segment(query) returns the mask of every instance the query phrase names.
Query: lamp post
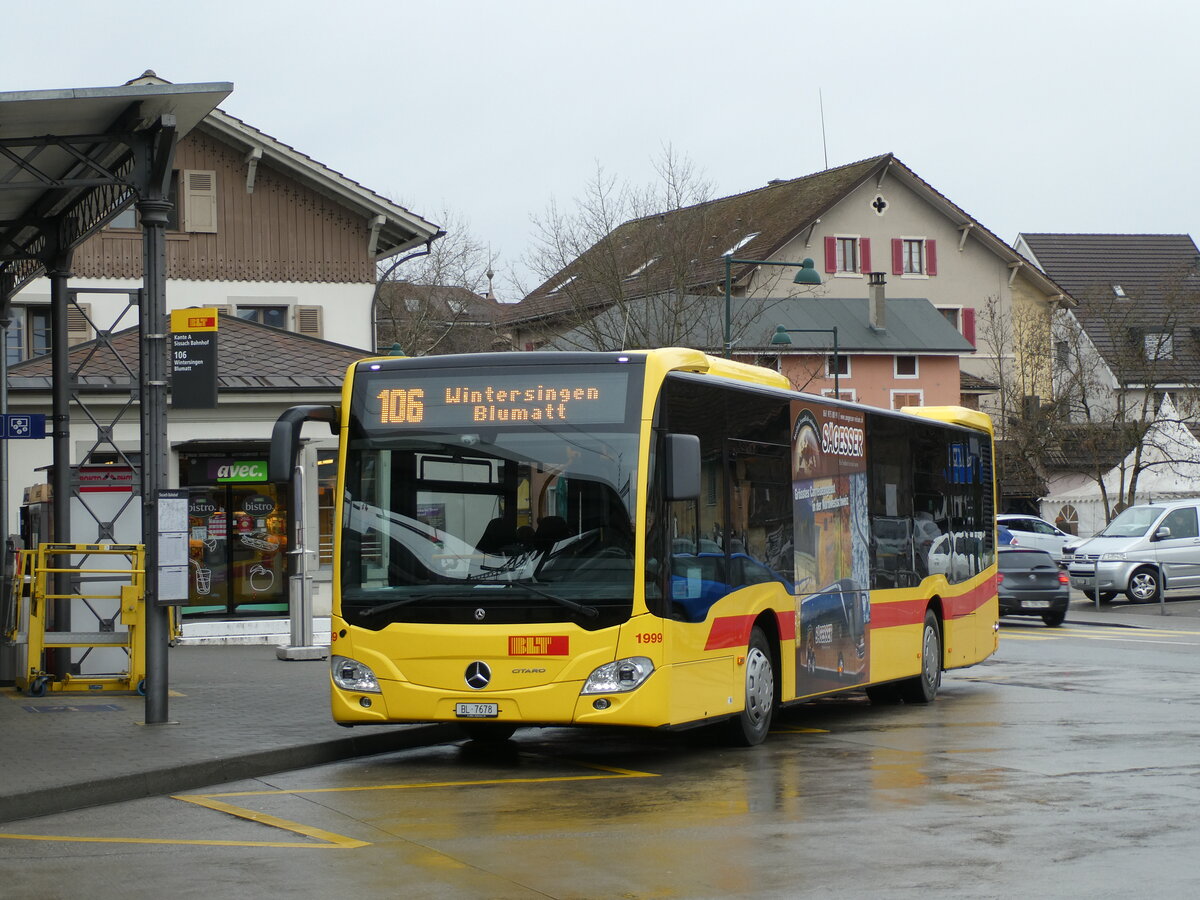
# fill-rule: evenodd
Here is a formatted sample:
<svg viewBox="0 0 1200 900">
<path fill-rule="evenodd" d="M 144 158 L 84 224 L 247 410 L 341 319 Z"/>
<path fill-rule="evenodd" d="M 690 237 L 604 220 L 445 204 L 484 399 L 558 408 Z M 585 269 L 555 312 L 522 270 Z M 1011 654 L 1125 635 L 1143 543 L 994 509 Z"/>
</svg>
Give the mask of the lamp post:
<svg viewBox="0 0 1200 900">
<path fill-rule="evenodd" d="M 822 284 L 821 278 L 815 267 L 813 259 L 805 258 L 801 263 L 760 260 L 735 259 L 730 253 L 724 256 L 725 266 L 725 279 L 724 283 L 725 293 L 724 352 L 725 358 L 732 358 L 732 330 L 731 299 L 732 279 L 731 270 L 733 264 L 759 265 L 789 267 L 799 267 L 800 269 L 794 279 L 794 284 L 817 286 Z"/>
<path fill-rule="evenodd" d="M 771 345 L 785 346 L 793 344 L 788 334 L 795 333 L 831 333 L 833 340 L 833 368 L 835 397 L 840 398 L 840 363 L 838 337 L 838 330 L 836 326 L 828 328 L 788 328 L 778 325 L 770 341 Z"/>
</svg>

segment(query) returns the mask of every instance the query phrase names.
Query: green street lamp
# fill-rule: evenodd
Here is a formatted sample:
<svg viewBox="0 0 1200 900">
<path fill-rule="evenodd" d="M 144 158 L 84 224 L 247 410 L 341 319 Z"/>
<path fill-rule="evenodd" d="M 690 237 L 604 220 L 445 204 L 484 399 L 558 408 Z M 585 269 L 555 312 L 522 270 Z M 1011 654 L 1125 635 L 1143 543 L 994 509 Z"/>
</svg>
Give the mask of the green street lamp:
<svg viewBox="0 0 1200 900">
<path fill-rule="evenodd" d="M 801 268 L 793 280 L 795 284 L 810 286 L 818 286 L 822 284 L 821 278 L 815 267 L 813 259 L 805 258 L 801 263 L 761 260 L 735 259 L 730 253 L 724 257 L 725 265 L 725 303 L 724 358 L 732 358 L 732 336 L 731 295 L 732 283 L 731 270 L 733 264 L 797 267 Z"/>
<path fill-rule="evenodd" d="M 838 337 L 838 330 L 836 326 L 828 328 L 788 328 L 778 325 L 770 341 L 770 345 L 781 346 L 789 346 L 793 343 L 788 334 L 795 333 L 832 333 L 833 345 L 833 366 L 835 397 L 840 398 L 840 363 Z"/>
</svg>

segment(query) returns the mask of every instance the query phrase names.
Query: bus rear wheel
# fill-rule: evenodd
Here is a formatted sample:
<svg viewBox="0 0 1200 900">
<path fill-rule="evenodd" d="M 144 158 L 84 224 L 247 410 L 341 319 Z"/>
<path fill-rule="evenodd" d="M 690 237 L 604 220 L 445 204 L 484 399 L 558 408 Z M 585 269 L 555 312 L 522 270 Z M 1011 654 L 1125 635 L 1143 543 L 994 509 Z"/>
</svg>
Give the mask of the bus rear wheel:
<svg viewBox="0 0 1200 900">
<path fill-rule="evenodd" d="M 921 644 L 921 665 L 920 674 L 899 683 L 901 695 L 905 702 L 922 704 L 932 702 L 936 696 L 941 681 L 942 661 L 941 636 L 937 615 L 930 609 L 925 613 Z"/>
<path fill-rule="evenodd" d="M 763 631 L 757 626 L 752 629 L 744 664 L 745 708 L 729 722 L 729 736 L 734 743 L 740 746 L 755 746 L 764 740 L 769 730 L 775 707 L 775 690 L 774 667 L 769 644 Z"/>
</svg>

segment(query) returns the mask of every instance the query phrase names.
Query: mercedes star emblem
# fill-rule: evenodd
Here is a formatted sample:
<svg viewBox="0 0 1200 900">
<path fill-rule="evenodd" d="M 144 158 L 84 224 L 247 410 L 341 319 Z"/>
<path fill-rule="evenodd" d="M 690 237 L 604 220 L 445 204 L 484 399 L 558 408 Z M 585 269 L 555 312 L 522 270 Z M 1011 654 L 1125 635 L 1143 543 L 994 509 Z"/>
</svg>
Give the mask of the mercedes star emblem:
<svg viewBox="0 0 1200 900">
<path fill-rule="evenodd" d="M 465 680 L 468 686 L 476 690 L 484 689 L 490 682 L 491 678 L 491 671 L 489 666 L 485 663 L 481 661 L 477 661 L 470 664 L 467 668 L 465 674 Z"/>
</svg>

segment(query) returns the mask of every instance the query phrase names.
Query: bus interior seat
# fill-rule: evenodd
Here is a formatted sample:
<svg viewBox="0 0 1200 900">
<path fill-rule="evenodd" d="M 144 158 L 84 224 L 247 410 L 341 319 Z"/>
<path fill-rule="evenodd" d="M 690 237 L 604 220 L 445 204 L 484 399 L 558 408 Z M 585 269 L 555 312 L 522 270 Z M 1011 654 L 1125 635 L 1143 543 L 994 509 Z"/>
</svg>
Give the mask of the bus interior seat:
<svg viewBox="0 0 1200 900">
<path fill-rule="evenodd" d="M 535 537 L 537 545 L 544 549 L 548 549 L 571 534 L 570 528 L 563 517 L 555 515 L 543 516 L 539 521 Z"/>
<path fill-rule="evenodd" d="M 515 539 L 515 533 L 511 531 L 503 518 L 498 517 L 489 521 L 476 545 L 480 551 L 494 555 L 502 552 L 503 548 L 513 543 Z"/>
</svg>

